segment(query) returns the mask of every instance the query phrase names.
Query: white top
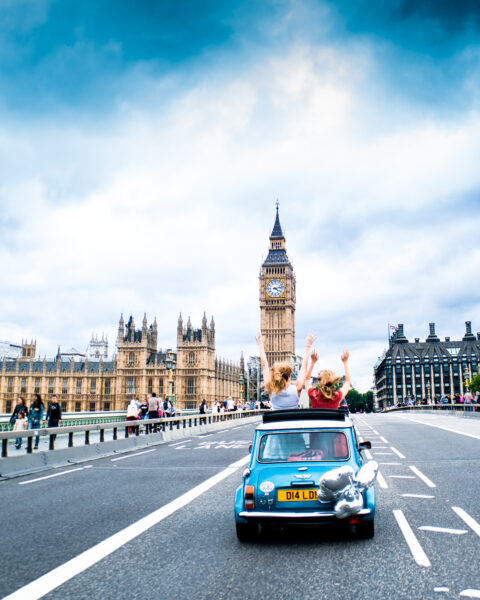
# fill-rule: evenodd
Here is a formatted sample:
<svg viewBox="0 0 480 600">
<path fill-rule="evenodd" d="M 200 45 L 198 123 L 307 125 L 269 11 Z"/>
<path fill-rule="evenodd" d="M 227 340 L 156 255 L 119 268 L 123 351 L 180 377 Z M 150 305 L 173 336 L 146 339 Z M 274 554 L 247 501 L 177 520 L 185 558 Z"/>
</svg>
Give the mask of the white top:
<svg viewBox="0 0 480 600">
<path fill-rule="evenodd" d="M 271 404 L 273 410 L 289 409 L 294 409 L 299 407 L 299 397 L 297 389 L 295 385 L 291 383 L 287 388 L 280 393 L 276 394 L 272 391 L 271 398 Z"/>
</svg>

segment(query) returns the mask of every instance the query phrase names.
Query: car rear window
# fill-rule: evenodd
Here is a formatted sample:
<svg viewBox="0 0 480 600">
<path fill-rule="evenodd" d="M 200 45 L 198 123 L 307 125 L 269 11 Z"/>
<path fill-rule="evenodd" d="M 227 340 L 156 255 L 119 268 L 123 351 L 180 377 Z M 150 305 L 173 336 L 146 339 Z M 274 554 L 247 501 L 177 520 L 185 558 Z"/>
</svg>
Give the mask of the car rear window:
<svg viewBox="0 0 480 600">
<path fill-rule="evenodd" d="M 344 433 L 336 431 L 307 431 L 302 432 L 267 433 L 263 435 L 260 441 L 258 456 L 259 462 L 292 462 L 315 461 L 346 460 L 349 456 L 348 443 Z"/>
</svg>

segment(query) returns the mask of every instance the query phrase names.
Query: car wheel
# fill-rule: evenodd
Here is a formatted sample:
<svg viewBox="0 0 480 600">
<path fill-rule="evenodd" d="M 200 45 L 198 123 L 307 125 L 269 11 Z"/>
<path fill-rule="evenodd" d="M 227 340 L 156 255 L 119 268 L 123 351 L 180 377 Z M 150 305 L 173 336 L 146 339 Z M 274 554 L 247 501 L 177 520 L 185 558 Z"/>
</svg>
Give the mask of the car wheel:
<svg viewBox="0 0 480 600">
<path fill-rule="evenodd" d="M 258 523 L 242 523 L 236 522 L 236 533 L 239 541 L 244 542 L 251 542 L 255 541 L 258 537 Z"/>
<path fill-rule="evenodd" d="M 374 522 L 374 520 L 367 521 L 360 523 L 356 526 L 356 534 L 357 538 L 362 539 L 370 539 L 374 537 Z"/>
</svg>

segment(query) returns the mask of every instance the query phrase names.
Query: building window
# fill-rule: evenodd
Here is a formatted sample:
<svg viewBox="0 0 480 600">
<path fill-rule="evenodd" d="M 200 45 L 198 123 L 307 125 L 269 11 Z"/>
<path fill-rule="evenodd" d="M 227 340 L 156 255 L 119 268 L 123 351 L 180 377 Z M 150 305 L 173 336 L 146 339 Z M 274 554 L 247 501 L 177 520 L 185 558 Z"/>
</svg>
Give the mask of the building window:
<svg viewBox="0 0 480 600">
<path fill-rule="evenodd" d="M 80 412 L 81 410 L 81 402 L 77 401 L 75 403 L 75 412 Z"/>
<path fill-rule="evenodd" d="M 105 392 L 104 390 L 105 395 L 110 395 L 111 393 L 111 379 L 106 379 L 105 381 L 104 388 Z"/>
<path fill-rule="evenodd" d="M 90 402 L 89 405 L 89 411 L 91 411 L 92 412 L 96 410 L 95 406 L 95 402 Z"/>
<path fill-rule="evenodd" d="M 194 401 L 186 401 L 185 403 L 186 409 L 195 409 L 196 407 L 196 402 Z"/>
<path fill-rule="evenodd" d="M 6 403 L 6 412 L 9 413 L 12 411 L 12 402 L 11 400 L 7 400 Z"/>
<path fill-rule="evenodd" d="M 82 381 L 81 379 L 77 379 L 76 384 L 76 393 L 77 395 L 81 395 L 82 391 Z"/>
<path fill-rule="evenodd" d="M 13 378 L 9 377 L 7 381 L 7 393 L 12 393 L 13 391 Z M 8 409 L 7 412 L 10 412 Z"/>
<path fill-rule="evenodd" d="M 133 365 L 135 362 L 135 353 L 131 352 L 130 351 L 128 358 L 128 363 L 129 365 Z"/>
<path fill-rule="evenodd" d="M 90 384 L 90 393 L 91 395 L 95 395 L 96 391 L 96 379 L 91 379 Z"/>
<path fill-rule="evenodd" d="M 190 365 L 190 366 L 195 364 L 195 353 L 191 352 L 190 352 L 188 356 L 188 365 Z"/>
<path fill-rule="evenodd" d="M 163 378 L 159 378 L 158 383 L 159 395 L 163 395 L 164 391 L 164 382 Z"/>
<path fill-rule="evenodd" d="M 196 378 L 194 377 L 187 377 L 186 382 L 186 394 L 188 395 L 192 395 L 196 394 Z"/>
<path fill-rule="evenodd" d="M 26 392 L 26 379 L 24 378 L 21 379 L 21 384 L 20 393 L 25 394 Z"/>
<path fill-rule="evenodd" d="M 63 379 L 62 382 L 62 394 L 67 394 L 68 392 L 68 379 Z"/>
<path fill-rule="evenodd" d="M 127 377 L 126 380 L 126 385 L 125 390 L 127 394 L 135 394 L 135 378 L 131 377 Z"/>
<path fill-rule="evenodd" d="M 40 378 L 35 378 L 34 387 L 34 392 L 36 393 L 40 393 Z"/>
<path fill-rule="evenodd" d="M 49 378 L 48 383 L 48 394 L 53 394 L 54 392 L 54 380 L 53 378 Z"/>
<path fill-rule="evenodd" d="M 153 380 L 152 378 L 148 378 L 148 393 L 151 394 L 152 394 L 153 390 Z"/>
<path fill-rule="evenodd" d="M 110 402 L 104 402 L 104 411 L 110 411 Z"/>
</svg>

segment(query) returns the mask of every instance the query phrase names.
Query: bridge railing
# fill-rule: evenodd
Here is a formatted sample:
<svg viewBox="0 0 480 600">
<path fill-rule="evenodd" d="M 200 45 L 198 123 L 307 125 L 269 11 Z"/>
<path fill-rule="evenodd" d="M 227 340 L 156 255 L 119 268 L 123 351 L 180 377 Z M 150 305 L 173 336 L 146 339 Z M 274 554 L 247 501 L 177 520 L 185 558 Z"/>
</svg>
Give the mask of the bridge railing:
<svg viewBox="0 0 480 600">
<path fill-rule="evenodd" d="M 480 404 L 475 403 L 467 404 L 462 403 L 460 404 L 442 404 L 422 405 L 389 407 L 382 412 L 396 412 L 401 411 L 420 412 L 431 411 L 457 413 L 462 413 L 467 415 L 480 417 Z"/>
<path fill-rule="evenodd" d="M 19 437 L 27 439 L 27 453 L 33 453 L 33 437 L 39 436 L 44 437 L 49 436 L 49 450 L 55 450 L 55 439 L 58 434 L 68 434 L 68 447 L 74 447 L 74 434 L 84 433 L 84 444 L 89 445 L 91 432 L 99 432 L 99 443 L 106 442 L 105 431 L 111 431 L 111 440 L 117 440 L 122 435 L 126 438 L 133 436 L 138 436 L 142 433 L 147 435 L 168 430 L 193 428 L 199 425 L 238 420 L 262 414 L 261 410 L 250 410 L 248 411 L 234 411 L 221 414 L 196 414 L 185 416 L 178 416 L 167 418 L 126 420 L 124 416 L 120 420 L 80 425 L 74 425 L 37 429 L 30 429 L 19 431 L 0 431 L 1 451 L 1 458 L 8 458 L 8 441 Z"/>
</svg>

